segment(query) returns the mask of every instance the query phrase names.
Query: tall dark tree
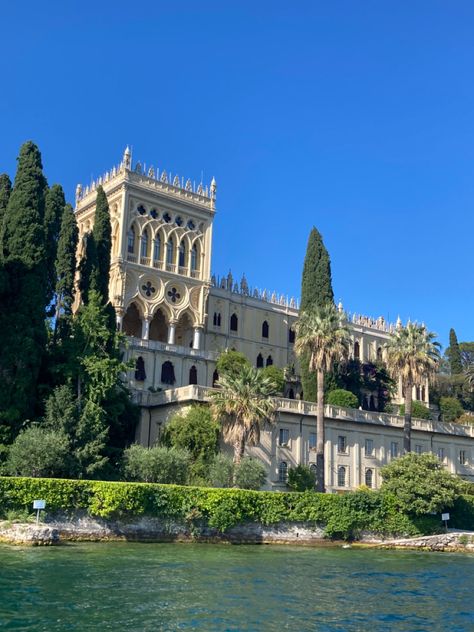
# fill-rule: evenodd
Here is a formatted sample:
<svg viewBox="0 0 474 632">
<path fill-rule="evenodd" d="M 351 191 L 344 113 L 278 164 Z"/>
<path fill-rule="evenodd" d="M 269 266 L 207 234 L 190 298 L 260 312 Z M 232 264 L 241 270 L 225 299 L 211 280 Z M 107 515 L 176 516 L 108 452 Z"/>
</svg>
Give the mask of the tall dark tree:
<svg viewBox="0 0 474 632">
<path fill-rule="evenodd" d="M 2 240 L 2 229 L 4 217 L 6 209 L 11 192 L 11 180 L 7 174 L 0 174 L 0 244 Z"/>
<path fill-rule="evenodd" d="M 21 420 L 34 413 L 36 398 L 36 382 L 45 348 L 46 334 L 44 319 L 47 300 L 46 283 L 46 253 L 44 229 L 44 213 L 47 184 L 43 174 L 40 151 L 31 141 L 21 147 L 14 185 L 5 211 L 3 237 L 1 251 L 6 281 L 2 286 L 2 294 L 0 298 L 0 419 L 0 442 L 11 440 Z"/>
<path fill-rule="evenodd" d="M 54 184 L 47 192 L 45 202 L 45 210 L 44 223 L 45 239 L 47 262 L 47 277 L 48 299 L 48 304 L 52 302 L 56 284 L 56 277 L 55 262 L 62 216 L 65 205 L 65 198 L 63 190 L 60 185 Z"/>
<path fill-rule="evenodd" d="M 109 299 L 108 292 L 110 268 L 111 256 L 111 230 L 110 213 L 107 198 L 101 185 L 97 189 L 96 207 L 95 211 L 93 232 L 92 234 L 95 247 L 95 260 L 93 264 L 91 272 L 90 289 L 98 292 L 102 299 L 103 305 L 107 304 Z"/>
<path fill-rule="evenodd" d="M 329 254 L 324 245 L 321 235 L 314 226 L 309 236 L 302 277 L 302 283 L 300 311 L 304 312 L 316 307 L 322 308 L 329 303 L 334 305 L 334 296 L 332 286 L 331 266 Z M 317 387 L 314 372 L 309 370 L 309 356 L 306 352 L 301 354 L 300 364 L 304 399 L 308 401 L 316 401 L 317 395 Z"/>
<path fill-rule="evenodd" d="M 452 327 L 449 333 L 449 349 L 447 350 L 447 354 L 449 358 L 450 367 L 451 371 L 451 375 L 459 375 L 463 373 L 463 367 L 462 360 L 461 351 L 455 331 Z"/>
<path fill-rule="evenodd" d="M 68 204 L 64 208 L 62 215 L 61 224 L 59 235 L 55 265 L 55 271 L 56 285 L 55 289 L 56 295 L 56 323 L 63 318 L 68 320 L 72 315 L 72 306 L 74 299 L 74 287 L 76 268 L 76 253 L 78 241 L 78 228 L 72 207 Z"/>
</svg>

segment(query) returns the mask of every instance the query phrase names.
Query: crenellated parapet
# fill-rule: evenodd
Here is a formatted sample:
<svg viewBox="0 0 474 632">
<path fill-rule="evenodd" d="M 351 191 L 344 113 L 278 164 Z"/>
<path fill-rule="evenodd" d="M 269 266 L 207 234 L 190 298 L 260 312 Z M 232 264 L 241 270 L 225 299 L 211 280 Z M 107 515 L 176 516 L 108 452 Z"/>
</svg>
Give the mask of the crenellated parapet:
<svg viewBox="0 0 474 632">
<path fill-rule="evenodd" d="M 211 286 L 221 289 L 226 290 L 231 293 L 249 297 L 288 308 L 297 310 L 299 306 L 298 300 L 293 297 L 289 297 L 282 294 L 279 294 L 275 291 L 270 292 L 269 290 L 249 286 L 245 274 L 241 278 L 240 283 L 234 280 L 232 273 L 229 271 L 228 275 L 220 277 L 215 275 L 211 276 Z"/>
</svg>

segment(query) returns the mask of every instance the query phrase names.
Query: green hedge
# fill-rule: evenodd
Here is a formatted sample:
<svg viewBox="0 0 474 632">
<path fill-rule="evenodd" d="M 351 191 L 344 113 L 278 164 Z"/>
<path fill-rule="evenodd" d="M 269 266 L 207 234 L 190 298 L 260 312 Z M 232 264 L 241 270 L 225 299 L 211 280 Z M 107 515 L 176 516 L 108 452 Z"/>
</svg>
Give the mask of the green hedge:
<svg viewBox="0 0 474 632">
<path fill-rule="evenodd" d="M 433 532 L 440 528 L 440 517 L 430 516 L 416 519 L 400 512 L 394 497 L 374 491 L 359 491 L 343 495 L 321 494 L 312 491 L 280 493 L 229 489 L 204 488 L 146 483 L 131 483 L 79 480 L 0 477 L 0 511 L 4 514 L 10 510 L 31 510 L 33 499 L 46 499 L 46 510 L 51 513 L 60 512 L 73 513 L 80 510 L 97 517 L 130 519 L 142 515 L 155 516 L 187 523 L 191 526 L 207 525 L 223 532 L 240 523 L 251 521 L 267 525 L 285 521 L 325 525 L 325 532 L 328 537 L 345 539 L 355 537 L 362 531 L 370 531 L 389 536 L 397 534 L 414 535 Z M 467 501 L 474 516 L 474 497 Z"/>
</svg>

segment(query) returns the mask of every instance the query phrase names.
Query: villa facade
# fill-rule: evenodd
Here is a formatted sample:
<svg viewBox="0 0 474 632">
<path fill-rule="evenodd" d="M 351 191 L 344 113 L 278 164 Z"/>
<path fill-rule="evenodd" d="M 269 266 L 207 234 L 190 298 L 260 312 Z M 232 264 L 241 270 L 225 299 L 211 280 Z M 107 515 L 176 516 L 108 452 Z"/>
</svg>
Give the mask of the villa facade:
<svg viewBox="0 0 474 632">
<path fill-rule="evenodd" d="M 211 275 L 212 237 L 216 205 L 217 184 L 213 178 L 208 187 L 140 163 L 132 164 L 131 153 L 127 147 L 120 163 L 89 186 L 77 185 L 75 212 L 79 229 L 79 257 L 85 251 L 87 236 L 93 227 L 97 186 L 102 185 L 108 198 L 112 228 L 112 250 L 109 295 L 117 316 L 117 326 L 128 338 L 127 359 L 133 358 L 135 365 L 129 376 L 130 385 L 143 409 L 137 439 L 149 446 L 158 438 L 160 427 L 176 408 L 190 403 L 189 392 L 198 401 L 205 399 L 203 387 L 211 387 L 217 382 L 216 362 L 218 355 L 227 348 L 241 351 L 255 367 L 273 365 L 285 369 L 286 382 L 276 426 L 263 436 L 261 445 L 251 451 L 267 464 L 270 488 L 284 487 L 285 468 L 298 463 L 313 463 L 315 439 L 315 406 L 304 401 L 294 349 L 298 304 L 295 298 L 250 287 L 245 276 L 237 281 L 231 273 L 221 278 Z M 336 412 L 327 406 L 326 479 L 330 490 L 353 488 L 370 481 L 373 488 L 379 484 L 379 468 L 402 447 L 401 417 L 376 413 L 378 406 L 376 393 L 366 393 L 363 406 L 367 411 Z M 468 476 L 473 440 L 471 429 L 453 425 L 427 426 L 436 423 L 416 421 L 414 428 L 414 450 L 440 450 L 449 468 Z M 389 324 L 381 317 L 375 319 L 353 314 L 348 317 L 351 340 L 351 356 L 363 363 L 384 361 L 385 345 L 397 325 Z M 428 382 L 414 387 L 413 398 L 429 405 Z M 404 402 L 400 386 L 394 402 Z"/>
</svg>

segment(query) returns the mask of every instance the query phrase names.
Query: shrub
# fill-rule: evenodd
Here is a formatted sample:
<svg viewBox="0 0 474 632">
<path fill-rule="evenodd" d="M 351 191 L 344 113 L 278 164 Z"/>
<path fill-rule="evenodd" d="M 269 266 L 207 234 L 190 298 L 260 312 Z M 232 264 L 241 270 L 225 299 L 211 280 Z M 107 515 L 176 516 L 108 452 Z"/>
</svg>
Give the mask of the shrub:
<svg viewBox="0 0 474 632">
<path fill-rule="evenodd" d="M 225 488 L 229 488 L 233 486 L 234 466 L 232 458 L 224 454 L 217 454 L 211 464 L 209 470 L 208 476 L 210 484 L 214 487 Z"/>
<path fill-rule="evenodd" d="M 216 369 L 219 375 L 225 374 L 233 376 L 240 375 L 242 368 L 251 366 L 249 361 L 243 353 L 231 350 L 224 350 L 219 356 L 216 363 Z"/>
<path fill-rule="evenodd" d="M 283 393 L 285 382 L 284 373 L 283 369 L 279 368 L 274 365 L 270 365 L 261 369 L 261 372 L 274 383 L 275 387 L 274 391 L 274 395 L 281 396 Z"/>
<path fill-rule="evenodd" d="M 331 405 L 346 407 L 351 408 L 358 408 L 359 404 L 357 397 L 352 392 L 342 389 L 336 389 L 329 392 L 327 396 L 327 403 Z"/>
<path fill-rule="evenodd" d="M 308 466 L 304 465 L 299 465 L 288 470 L 288 487 L 294 491 L 301 492 L 309 490 L 314 490 L 315 486 L 316 476 L 315 472 Z"/>
<path fill-rule="evenodd" d="M 474 423 L 474 414 L 466 412 L 456 419 L 455 422 L 459 424 L 468 425 L 473 425 Z"/>
<path fill-rule="evenodd" d="M 147 448 L 134 444 L 124 451 L 124 470 L 126 477 L 136 481 L 176 484 L 186 484 L 188 477 L 191 458 L 188 451 L 178 448 L 173 447 L 169 448 L 161 446 Z"/>
<path fill-rule="evenodd" d="M 440 511 L 453 505 L 455 500 L 459 496 L 461 488 L 461 481 L 446 470 L 438 458 L 429 453 L 421 454 L 410 453 L 395 460 L 381 469 L 383 481 L 381 488 L 382 492 L 390 493 L 396 498 L 399 508 L 405 513 L 419 516 Z"/>
<path fill-rule="evenodd" d="M 44 429 L 38 426 L 31 426 L 19 434 L 9 449 L 6 466 L 7 472 L 15 476 L 48 477 L 60 476 L 64 475 L 68 468 L 69 444 L 67 437 L 62 433 Z"/>
<path fill-rule="evenodd" d="M 421 403 L 417 401 L 412 401 L 412 417 L 415 418 L 429 420 L 431 417 L 431 413 L 429 409 Z M 402 404 L 399 409 L 399 413 L 402 417 L 405 413 L 405 406 L 406 405 Z"/>
<path fill-rule="evenodd" d="M 251 490 L 258 490 L 263 486 L 267 475 L 266 470 L 262 463 L 257 459 L 249 457 L 244 457 L 239 464 L 234 467 L 234 481 L 237 488 Z"/>
<path fill-rule="evenodd" d="M 439 403 L 440 409 L 442 416 L 442 420 L 446 422 L 452 422 L 458 419 L 462 415 L 464 411 L 461 404 L 457 398 L 453 397 L 441 397 Z"/>
</svg>

